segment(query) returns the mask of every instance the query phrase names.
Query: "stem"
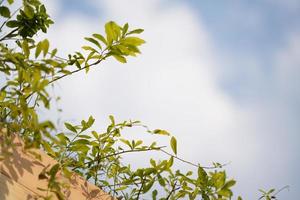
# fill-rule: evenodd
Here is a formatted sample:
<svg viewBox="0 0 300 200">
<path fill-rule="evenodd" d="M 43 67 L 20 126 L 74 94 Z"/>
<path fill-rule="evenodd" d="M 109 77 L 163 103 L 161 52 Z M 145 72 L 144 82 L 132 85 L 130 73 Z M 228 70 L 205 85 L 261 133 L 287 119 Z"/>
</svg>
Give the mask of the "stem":
<svg viewBox="0 0 300 200">
<path fill-rule="evenodd" d="M 13 30 L 6 35 L 4 36 L 0 39 L 0 42 L 4 40 L 8 37 L 9 37 L 14 33 L 19 30 L 17 29 L 19 28 L 17 28 Z"/>
<path fill-rule="evenodd" d="M 13 12 L 9 18 L 4 21 L 0 28 L 0 33 L 2 29 L 7 22 L 19 11 L 22 7 L 19 7 L 18 9 Z M 0 4 L 1 5 L 4 0 L 2 0 L 2 2 Z"/>
<path fill-rule="evenodd" d="M 100 158 L 98 158 L 99 161 L 103 159 L 109 158 L 110 157 L 119 155 L 127 153 L 139 152 L 152 151 L 157 151 L 162 150 L 160 149 L 167 147 L 165 146 L 162 146 L 153 148 L 142 149 L 138 149 L 126 150 L 112 154 L 110 154 Z M 91 163 L 95 161 L 94 160 L 92 161 L 91 161 L 84 163 L 86 165 Z"/>
<path fill-rule="evenodd" d="M 176 159 L 183 162 L 196 167 L 200 167 L 206 169 L 215 169 L 220 167 L 211 166 L 207 167 L 209 166 L 204 166 L 206 167 L 199 165 L 201 164 L 195 164 L 191 162 L 178 157 L 178 156 L 172 154 L 162 149 L 159 149 L 160 151 L 170 156 L 171 156 Z M 227 163 L 220 166 L 221 167 L 228 165 L 230 163 Z"/>
<path fill-rule="evenodd" d="M 274 195 L 275 196 L 279 193 L 285 189 L 289 190 L 289 185 L 287 185 L 283 187 L 277 191 Z"/>
<path fill-rule="evenodd" d="M 141 185 L 137 195 L 137 198 L 136 199 L 138 200 L 140 195 L 142 191 L 142 189 L 144 185 L 145 180 L 146 179 L 142 178 Z"/>
<path fill-rule="evenodd" d="M 169 193 L 166 199 L 167 200 L 169 200 L 173 192 L 174 192 L 180 188 L 176 188 L 177 181 L 176 180 L 172 188 L 172 189 Z"/>
</svg>

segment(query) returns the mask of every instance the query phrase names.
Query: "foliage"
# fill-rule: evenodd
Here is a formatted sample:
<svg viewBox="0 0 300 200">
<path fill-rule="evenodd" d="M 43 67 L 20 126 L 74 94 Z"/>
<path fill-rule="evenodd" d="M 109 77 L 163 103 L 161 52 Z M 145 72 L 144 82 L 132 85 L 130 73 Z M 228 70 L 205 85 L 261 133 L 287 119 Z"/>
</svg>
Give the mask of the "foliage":
<svg viewBox="0 0 300 200">
<path fill-rule="evenodd" d="M 3 78 L 0 94 L 0 130 L 2 140 L 1 145 L 5 147 L 12 147 L 12 138 L 16 133 L 25 141 L 25 147 L 29 152 L 31 148 L 41 148 L 49 155 L 59 161 L 56 165 L 45 168 L 38 178 L 48 180 L 48 188 L 40 189 L 54 192 L 59 199 L 65 199 L 62 190 L 65 186 L 56 179 L 56 175 L 61 171 L 65 177 L 70 178 L 73 173 L 78 173 L 113 196 L 122 199 L 140 199 L 144 197 L 155 199 L 178 199 L 182 198 L 212 200 L 232 199 L 233 194 L 231 189 L 236 182 L 228 178 L 220 163 L 216 163 L 211 167 L 206 167 L 183 160 L 177 156 L 177 142 L 175 137 L 170 137 L 170 145 L 172 153 L 167 152 L 163 146 L 159 146 L 154 142 L 148 146 L 141 140 L 128 140 L 121 135 L 123 129 L 140 126 L 145 128 L 146 134 L 154 134 L 169 137 L 169 133 L 164 130 L 157 129 L 153 131 L 138 121 L 132 121 L 116 122 L 113 116 L 109 116 L 111 122 L 103 133 L 90 130 L 95 121 L 93 117 L 81 121 L 80 125 L 75 125 L 65 122 L 66 131 L 57 133 L 56 125 L 51 121 L 41 121 L 37 110 L 43 108 L 50 109 L 52 98 L 48 92 L 48 88 L 60 79 L 81 71 L 89 71 L 90 67 L 96 66 L 111 57 L 122 63 L 126 63 L 128 56 L 137 56 L 140 52 L 139 47 L 146 42 L 137 36 L 144 31 L 140 29 L 130 30 L 128 24 L 121 26 L 112 21 L 105 24 L 105 36 L 97 33 L 85 38 L 88 44 L 82 47 L 83 52 L 78 51 L 63 58 L 56 56 L 57 49 L 50 49 L 50 42 L 46 39 L 37 42 L 35 35 L 41 31 L 46 33 L 48 28 L 53 22 L 49 17 L 44 6 L 37 0 L 23 0 L 23 5 L 12 14 L 10 6 L 15 1 L 9 0 L 7 2 L 1 1 L 0 14 L 4 21 L 0 29 L 2 35 L 0 39 L 0 70 Z M 157 151 L 168 156 L 165 160 L 150 160 L 148 167 L 136 169 L 123 163 L 122 158 L 125 153 Z M 173 165 L 175 161 L 187 163 L 196 169 L 186 172 L 176 169 Z M 1 152 L 2 156 L 9 156 L 9 152 Z"/>
</svg>

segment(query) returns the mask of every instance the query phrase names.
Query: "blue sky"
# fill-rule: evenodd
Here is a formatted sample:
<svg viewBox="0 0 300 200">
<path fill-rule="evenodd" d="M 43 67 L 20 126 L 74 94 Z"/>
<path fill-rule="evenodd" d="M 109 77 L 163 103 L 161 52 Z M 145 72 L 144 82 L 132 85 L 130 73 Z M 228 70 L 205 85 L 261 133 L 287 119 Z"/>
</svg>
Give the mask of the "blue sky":
<svg viewBox="0 0 300 200">
<path fill-rule="evenodd" d="M 249 199 L 257 199 L 259 188 L 291 186 L 290 191 L 284 191 L 279 195 L 279 199 L 296 199 L 300 194 L 299 182 L 300 156 L 299 150 L 300 140 L 300 94 L 299 90 L 300 60 L 300 4 L 298 0 L 224 1 L 213 1 L 129 0 L 120 1 L 114 0 L 91 1 L 67 0 L 46 2 L 56 23 L 49 31 L 49 37 L 59 49 L 61 55 L 70 53 L 84 44 L 83 37 L 96 32 L 102 32 L 104 23 L 109 20 L 114 20 L 121 24 L 127 22 L 134 27 L 141 27 L 145 29 L 143 36 L 148 43 L 142 48 L 143 54 L 137 58 L 130 59 L 128 64 L 121 65 L 113 61 L 108 61 L 99 69 L 93 69 L 89 75 L 78 74 L 61 82 L 56 92 L 62 97 L 61 107 L 65 110 L 61 118 L 76 122 L 92 114 L 99 123 L 96 128 L 103 127 L 110 113 L 121 119 L 139 119 L 151 127 L 167 129 L 178 138 L 180 156 L 196 162 L 207 164 L 213 161 L 225 162 L 232 161 L 227 169 L 229 174 L 238 181 L 235 192 Z"/>
</svg>

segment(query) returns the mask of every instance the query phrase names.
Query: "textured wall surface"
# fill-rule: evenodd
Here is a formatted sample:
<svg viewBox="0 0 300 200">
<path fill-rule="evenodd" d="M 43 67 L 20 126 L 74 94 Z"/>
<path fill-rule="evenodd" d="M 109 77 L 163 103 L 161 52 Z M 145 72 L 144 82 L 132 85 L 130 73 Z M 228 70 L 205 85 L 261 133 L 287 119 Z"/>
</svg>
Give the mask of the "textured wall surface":
<svg viewBox="0 0 300 200">
<path fill-rule="evenodd" d="M 44 196 L 48 193 L 37 188 L 47 189 L 47 180 L 41 180 L 37 177 L 47 165 L 52 166 L 57 162 L 40 150 L 36 152 L 41 155 L 42 161 L 39 160 L 30 154 L 26 153 L 22 150 L 22 144 L 20 140 L 16 139 L 14 143 L 16 144 L 16 148 L 12 151 L 11 149 L 12 155 L 0 161 L 0 200 L 31 200 L 36 199 L 40 196 Z M 94 200 L 98 199 L 103 200 L 109 200 L 114 199 L 105 193 L 97 187 L 87 182 L 81 177 L 77 175 L 72 176 L 71 180 L 58 176 L 59 180 L 67 183 L 70 187 L 64 189 L 64 193 L 67 199 L 72 200 Z M 56 194 L 52 194 L 53 198 L 51 199 L 57 199 L 55 195 Z M 1 148 L 0 151 L 4 151 Z"/>
</svg>

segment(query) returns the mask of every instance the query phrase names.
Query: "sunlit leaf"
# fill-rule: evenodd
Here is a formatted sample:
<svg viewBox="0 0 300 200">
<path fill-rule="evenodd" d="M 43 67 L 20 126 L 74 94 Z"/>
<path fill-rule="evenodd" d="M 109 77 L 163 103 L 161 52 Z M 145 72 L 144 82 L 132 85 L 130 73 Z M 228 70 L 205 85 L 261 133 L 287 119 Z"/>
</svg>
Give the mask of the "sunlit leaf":
<svg viewBox="0 0 300 200">
<path fill-rule="evenodd" d="M 77 129 L 72 125 L 68 123 L 64 123 L 66 128 L 71 131 L 75 133 L 77 133 Z"/>
<path fill-rule="evenodd" d="M 172 150 L 176 156 L 177 154 L 177 141 L 175 137 L 172 137 L 170 141 L 170 143 Z"/>
</svg>

